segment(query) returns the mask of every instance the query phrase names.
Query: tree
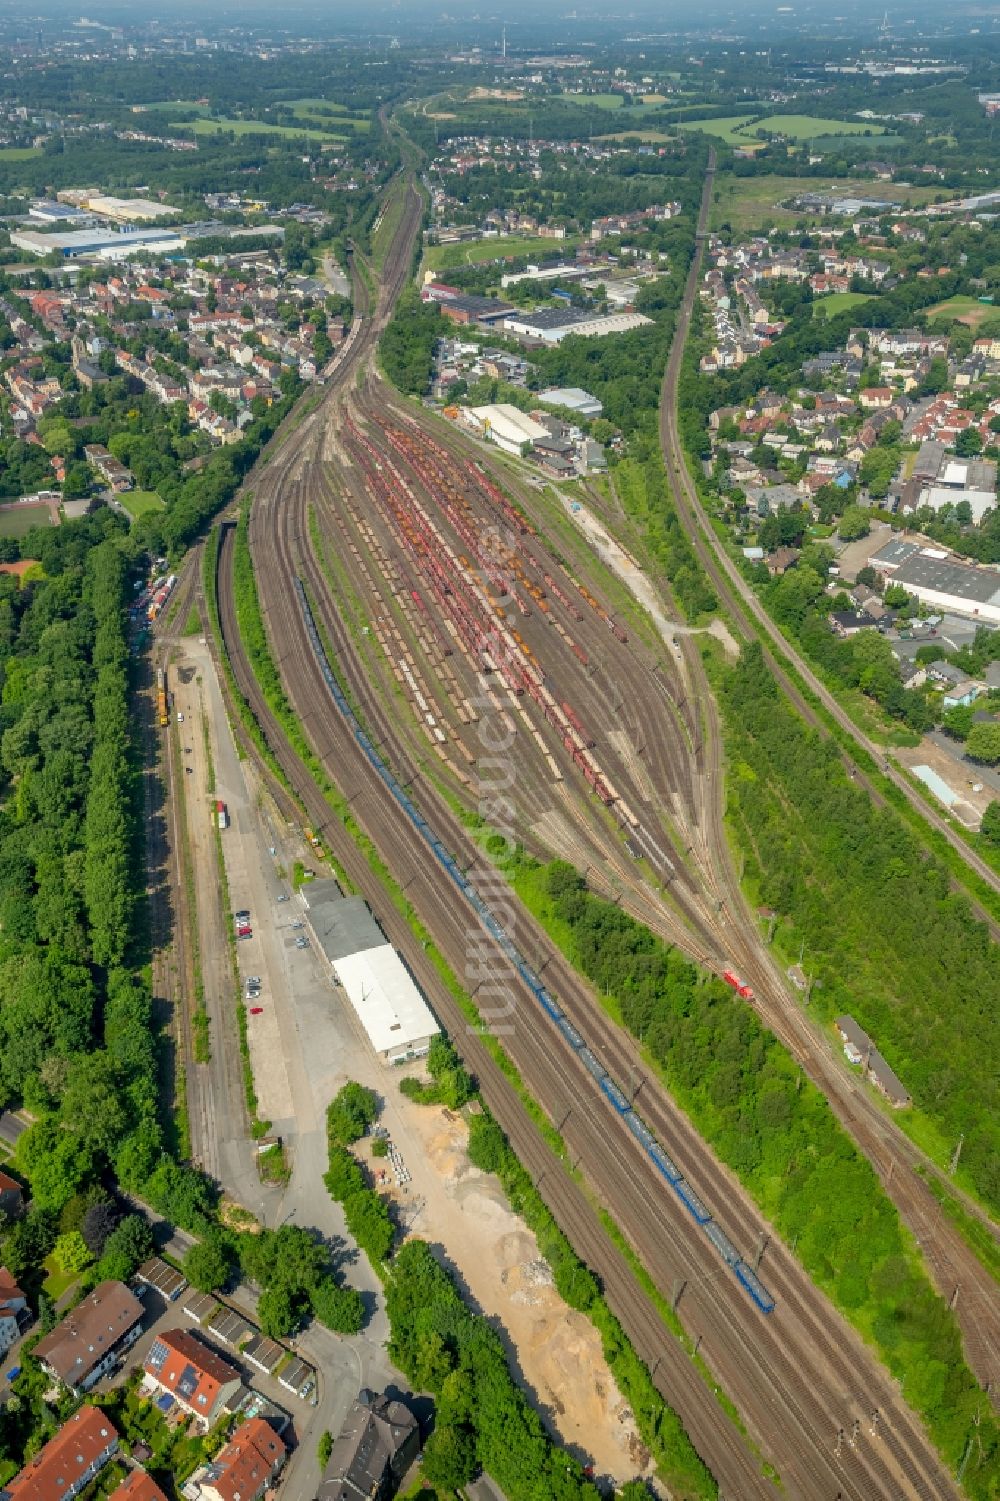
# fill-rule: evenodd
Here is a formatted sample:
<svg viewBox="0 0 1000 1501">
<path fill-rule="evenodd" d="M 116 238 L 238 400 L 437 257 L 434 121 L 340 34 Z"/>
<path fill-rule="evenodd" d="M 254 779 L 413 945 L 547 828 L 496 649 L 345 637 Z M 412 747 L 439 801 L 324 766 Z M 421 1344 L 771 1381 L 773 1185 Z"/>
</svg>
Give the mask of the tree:
<svg viewBox="0 0 1000 1501">
<path fill-rule="evenodd" d="M 134 1214 L 125 1217 L 107 1239 L 98 1267 L 98 1272 L 101 1280 L 116 1280 L 127 1281 L 133 1274 L 138 1266 L 153 1253 L 153 1236 L 148 1222 L 144 1215 Z"/>
<path fill-rule="evenodd" d="M 971 758 L 989 765 L 994 765 L 1000 762 L 1000 722 L 984 722 L 973 725 L 966 741 L 966 753 Z"/>
<path fill-rule="evenodd" d="M 958 435 L 955 444 L 956 454 L 960 457 L 974 457 L 982 451 L 982 436 L 975 427 L 969 426 L 961 431 Z"/>
<path fill-rule="evenodd" d="M 191 1285 L 204 1292 L 210 1292 L 225 1286 L 232 1270 L 232 1258 L 228 1247 L 219 1234 L 207 1235 L 187 1252 L 183 1265 L 184 1273 Z"/>
<path fill-rule="evenodd" d="M 317 1460 L 321 1475 L 329 1462 L 332 1452 L 334 1441 L 332 1433 L 328 1430 L 324 1430 L 319 1439 L 317 1446 Z"/>
<path fill-rule="evenodd" d="M 81 1231 L 82 1237 L 91 1253 L 96 1257 L 102 1256 L 108 1239 L 118 1223 L 120 1216 L 116 1206 L 107 1200 L 101 1200 L 88 1207 L 82 1221 Z"/>
<path fill-rule="evenodd" d="M 966 741 L 973 727 L 975 711 L 973 705 L 955 705 L 945 711 L 942 720 L 942 727 L 948 735 L 961 741 Z"/>
<path fill-rule="evenodd" d="M 438 1425 L 425 1444 L 422 1465 L 423 1477 L 440 1493 L 457 1492 L 471 1481 L 478 1469 L 475 1441 L 471 1431 L 464 1426 Z"/>
<path fill-rule="evenodd" d="M 290 1335 L 300 1326 L 300 1315 L 295 1302 L 285 1287 L 272 1287 L 265 1290 L 260 1297 L 257 1310 L 261 1329 L 269 1338 L 282 1339 Z"/>
<path fill-rule="evenodd" d="M 93 1258 L 80 1232 L 76 1231 L 59 1236 L 52 1253 L 61 1270 L 68 1274 L 76 1274 L 83 1270 Z"/>
<path fill-rule="evenodd" d="M 363 1326 L 365 1319 L 365 1305 L 361 1294 L 355 1289 L 348 1287 L 338 1287 L 332 1278 L 326 1278 L 313 1289 L 310 1300 L 313 1312 L 318 1320 L 333 1332 L 346 1335 L 357 1334 Z"/>
<path fill-rule="evenodd" d="M 376 1093 L 353 1081 L 348 1081 L 340 1090 L 328 1108 L 327 1117 L 328 1137 L 331 1143 L 347 1146 L 362 1137 L 377 1116 L 378 1107 Z"/>
<path fill-rule="evenodd" d="M 1000 800 L 993 799 L 987 807 L 982 817 L 980 832 L 985 839 L 992 844 L 1000 846 Z"/>
<path fill-rule="evenodd" d="M 844 512 L 838 527 L 839 535 L 843 541 L 853 541 L 868 535 L 870 528 L 870 520 L 867 512 L 859 506 L 848 506 Z"/>
</svg>

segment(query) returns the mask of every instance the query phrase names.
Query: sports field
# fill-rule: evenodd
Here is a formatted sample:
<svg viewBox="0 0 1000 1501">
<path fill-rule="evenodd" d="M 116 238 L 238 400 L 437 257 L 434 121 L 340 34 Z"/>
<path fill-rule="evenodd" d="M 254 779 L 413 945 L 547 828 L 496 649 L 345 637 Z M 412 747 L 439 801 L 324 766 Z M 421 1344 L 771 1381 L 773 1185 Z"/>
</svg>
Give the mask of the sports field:
<svg viewBox="0 0 1000 1501">
<path fill-rule="evenodd" d="M 42 154 L 41 147 L 0 147 L 0 160 L 15 161 L 34 159 Z"/>
<path fill-rule="evenodd" d="M 0 535 L 16 537 L 23 536 L 34 527 L 59 523 L 57 504 L 43 501 L 35 503 L 18 503 L 0 506 Z"/>
<path fill-rule="evenodd" d="M 957 295 L 928 309 L 926 315 L 929 321 L 941 322 L 960 321 L 975 329 L 988 319 L 1000 317 L 1000 308 L 992 304 L 981 303 L 976 298 L 965 295 Z"/>
<path fill-rule="evenodd" d="M 867 294 L 848 292 L 836 292 L 817 298 L 813 303 L 812 308 L 814 317 L 826 317 L 831 318 L 845 311 L 871 300 L 872 294 Z"/>
</svg>

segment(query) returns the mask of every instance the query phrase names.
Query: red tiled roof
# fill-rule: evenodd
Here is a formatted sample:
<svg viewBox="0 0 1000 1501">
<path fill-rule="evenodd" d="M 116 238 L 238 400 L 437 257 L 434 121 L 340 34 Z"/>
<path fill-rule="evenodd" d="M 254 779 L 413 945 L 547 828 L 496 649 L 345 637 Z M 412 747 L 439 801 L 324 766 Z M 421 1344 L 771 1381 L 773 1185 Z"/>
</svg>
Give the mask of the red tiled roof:
<svg viewBox="0 0 1000 1501">
<path fill-rule="evenodd" d="M 163 1492 L 144 1470 L 135 1470 L 129 1476 L 111 1495 L 108 1501 L 168 1501 Z"/>
<path fill-rule="evenodd" d="M 92 1406 L 84 1406 L 68 1420 L 48 1444 L 8 1483 L 6 1488 L 13 1501 L 55 1501 L 69 1493 L 69 1487 L 80 1480 L 100 1457 L 118 1438 L 117 1431 L 106 1413 Z"/>
<path fill-rule="evenodd" d="M 179 1329 L 158 1334 L 145 1361 L 145 1371 L 190 1410 L 208 1417 L 212 1413 L 222 1388 L 239 1377 L 237 1370 L 212 1349 L 200 1341 L 189 1330 Z M 159 1362 L 156 1357 L 159 1349 L 165 1350 L 165 1357 Z"/>
<path fill-rule="evenodd" d="M 243 1423 L 213 1462 L 219 1471 L 211 1482 L 213 1490 L 225 1501 L 249 1501 L 261 1494 L 277 1464 L 282 1461 L 286 1451 L 283 1441 L 264 1419 L 255 1418 Z"/>
</svg>

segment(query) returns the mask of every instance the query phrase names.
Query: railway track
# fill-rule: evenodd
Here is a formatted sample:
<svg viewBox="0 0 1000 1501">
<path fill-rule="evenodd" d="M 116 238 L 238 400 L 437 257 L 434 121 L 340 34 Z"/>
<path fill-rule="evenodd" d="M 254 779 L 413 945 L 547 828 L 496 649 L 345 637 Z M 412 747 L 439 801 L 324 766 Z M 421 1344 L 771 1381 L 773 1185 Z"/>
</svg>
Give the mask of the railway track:
<svg viewBox="0 0 1000 1501">
<path fill-rule="evenodd" d="M 760 941 L 759 927 L 747 910 L 731 865 L 724 858 L 718 865 L 732 922 L 731 953 L 753 988 L 759 1014 L 824 1093 L 838 1117 L 872 1163 L 905 1222 L 924 1246 L 932 1276 L 944 1298 L 958 1297 L 957 1311 L 969 1363 L 996 1406 L 1000 1401 L 1000 1304 L 993 1279 L 954 1228 L 944 1223 L 935 1198 L 916 1169 L 934 1166 L 894 1123 L 886 1119 L 870 1096 L 843 1072 L 790 995 L 784 975 Z M 677 511 L 685 530 L 738 631 L 748 640 L 756 635 L 751 615 L 840 725 L 877 761 L 885 756 L 863 735 L 785 640 L 717 540 L 688 472 L 677 423 L 677 386 L 703 258 L 704 240 L 699 238 L 665 375 L 661 413 L 661 440 Z M 978 874 L 986 870 L 996 890 L 1000 882 L 944 821 L 928 811 L 900 774 L 890 770 L 890 778 L 931 826 L 944 833 Z M 826 727 L 773 655 L 768 663 L 780 686 L 809 724 L 825 735 Z M 714 168 L 713 151 L 701 206 L 698 231 L 704 235 L 710 210 Z M 1000 1243 L 1000 1229 L 963 1195 L 964 1205 Z M 713 846 L 720 852 L 727 848 L 721 814 L 716 808 Z M 879 804 L 885 800 L 860 768 L 855 778 Z M 1000 925 L 980 909 L 994 940 L 1000 937 Z M 695 668 L 695 648 L 688 641 L 684 648 Z M 721 768 L 721 753 L 717 750 L 715 763 Z"/>
<path fill-rule="evenodd" d="M 922 1434 L 857 1339 L 836 1318 L 789 1256 L 787 1269 L 768 1263 L 765 1275 L 783 1288 L 781 1315 L 763 1322 L 701 1240 L 663 1193 L 662 1183 L 646 1174 L 623 1127 L 613 1127 L 602 1100 L 542 1020 L 514 984 L 516 1027 L 508 1045 L 533 1092 L 547 1103 L 598 1192 L 610 1202 L 662 1289 L 679 1277 L 688 1283 L 680 1311 L 702 1337 L 706 1356 L 748 1416 L 751 1430 L 779 1466 L 790 1495 L 834 1497 L 947 1496 L 955 1493 Z M 333 425 L 331 409 L 304 422 L 293 452 L 279 453 L 257 484 L 251 527 L 263 609 L 289 694 L 321 759 L 349 798 L 353 812 L 393 867 L 453 968 L 461 975 L 469 952 L 469 920 L 429 866 L 425 851 L 401 821 L 349 732 L 332 717 L 326 688 L 295 606 L 293 580 L 303 576 L 343 669 L 350 673 L 355 654 L 308 539 L 307 511 L 322 469 L 323 424 Z M 581 983 L 555 956 L 545 976 L 606 1058 L 623 1066 L 628 1045 Z M 231 541 L 227 539 L 220 589 L 227 645 L 243 690 L 280 744 L 284 737 L 266 712 L 238 644 L 225 568 L 231 565 Z M 704 1189 L 706 1154 L 684 1119 L 660 1123 L 671 1146 L 694 1162 L 693 1182 Z M 330 831 L 331 818 L 315 805 L 316 788 L 301 766 L 290 763 L 296 787 L 314 802 L 309 815 Z M 718 1206 L 726 1227 L 741 1237 L 763 1227 L 747 1202 L 738 1223 Z M 877 1405 L 892 1438 L 869 1441 L 853 1428 L 867 1421 Z M 463 1035 L 463 1020 L 435 983 L 428 988 L 448 1025 Z M 476 858 L 456 820 L 442 829 L 450 848 Z M 390 717 L 377 700 L 369 704 L 375 737 L 393 734 Z M 837 1366 L 828 1360 L 833 1327 L 839 1348 L 850 1353 Z M 661 1327 L 655 1336 L 653 1362 L 670 1351 Z M 525 919 L 530 940 L 547 953 L 548 940 Z M 741 1200 L 741 1191 L 720 1177 L 712 1188 Z M 497 1111 L 521 1151 L 516 1121 Z M 480 1070 L 482 1051 L 469 1040 L 470 1064 Z M 837 1450 L 840 1426 L 855 1439 Z M 489 972 L 502 971 L 499 954 L 491 952 Z M 440 799 L 432 814 L 435 822 L 446 813 Z M 489 1068 L 480 1074 L 490 1100 Z M 735 1494 L 753 1494 L 743 1479 Z M 557 1185 L 565 1213 L 565 1184 Z M 412 947 L 405 931 L 400 946 Z"/>
</svg>

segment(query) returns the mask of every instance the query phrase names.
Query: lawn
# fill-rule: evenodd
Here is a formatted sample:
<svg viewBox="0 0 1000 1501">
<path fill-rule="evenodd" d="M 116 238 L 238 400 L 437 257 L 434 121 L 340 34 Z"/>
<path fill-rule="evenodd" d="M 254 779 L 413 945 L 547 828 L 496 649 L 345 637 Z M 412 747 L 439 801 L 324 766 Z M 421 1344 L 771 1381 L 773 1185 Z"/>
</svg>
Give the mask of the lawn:
<svg viewBox="0 0 1000 1501">
<path fill-rule="evenodd" d="M 266 135 L 335 142 L 343 142 L 346 137 L 323 130 L 307 127 L 279 126 L 256 120 L 244 120 L 226 117 L 200 118 L 193 121 L 176 123 L 179 128 L 186 126 L 198 134 L 216 134 L 222 132 L 231 132 L 238 136 L 257 135 Z"/>
<path fill-rule="evenodd" d="M 151 512 L 164 509 L 165 504 L 156 492 L 140 490 L 133 490 L 119 495 L 120 502 L 131 518 L 135 520 Z"/>
<path fill-rule="evenodd" d="M 865 294 L 849 292 L 836 292 L 817 298 L 813 304 L 813 317 L 833 317 L 851 308 L 863 304 L 871 299 L 872 294 Z"/>
<path fill-rule="evenodd" d="M 981 303 L 976 298 L 965 295 L 957 295 L 932 307 L 927 310 L 927 319 L 933 321 L 960 321 L 975 329 L 989 318 L 1000 316 L 1000 308 L 992 304 Z"/>
<path fill-rule="evenodd" d="M 18 504 L 0 507 L 0 535 L 4 536 L 19 537 L 24 536 L 33 527 L 51 524 L 51 512 L 48 503 Z"/>
<path fill-rule="evenodd" d="M 43 1289 L 54 1302 L 64 1295 L 69 1288 L 77 1281 L 81 1273 L 77 1272 L 64 1272 L 51 1255 L 42 1263 L 47 1275 L 43 1283 Z"/>
<path fill-rule="evenodd" d="M 499 258 L 551 253 L 571 255 L 579 242 L 579 237 L 569 237 L 561 241 L 525 236 L 502 236 L 494 238 L 448 245 L 432 246 L 425 248 L 423 266 L 431 270 L 442 271 L 464 265 L 487 262 Z"/>
<path fill-rule="evenodd" d="M 795 115 L 778 114 L 765 118 L 754 125 L 749 133 L 754 134 L 762 131 L 789 136 L 793 140 L 803 142 L 826 136 L 840 136 L 869 134 L 873 136 L 885 134 L 884 126 L 865 122 L 854 122 L 841 119 Z"/>
<path fill-rule="evenodd" d="M 300 119 L 321 122 L 329 120 L 334 129 L 349 129 L 359 133 L 367 132 L 371 129 L 369 117 L 352 115 L 347 106 L 333 101 L 313 98 L 309 99 L 279 101 L 292 110 Z M 331 114 L 336 117 L 330 121 Z"/>
<path fill-rule="evenodd" d="M 41 147 L 0 147 L 0 160 L 18 161 L 32 159 L 42 154 Z"/>
</svg>

